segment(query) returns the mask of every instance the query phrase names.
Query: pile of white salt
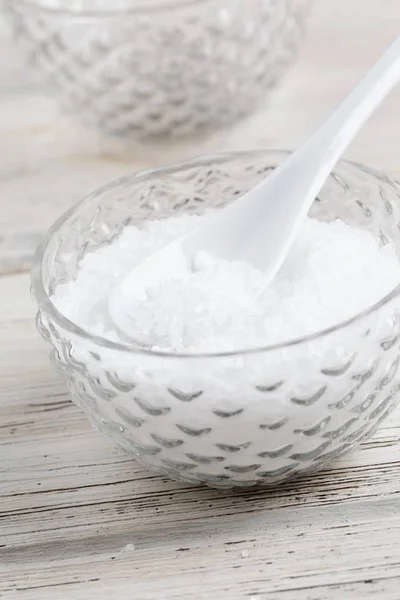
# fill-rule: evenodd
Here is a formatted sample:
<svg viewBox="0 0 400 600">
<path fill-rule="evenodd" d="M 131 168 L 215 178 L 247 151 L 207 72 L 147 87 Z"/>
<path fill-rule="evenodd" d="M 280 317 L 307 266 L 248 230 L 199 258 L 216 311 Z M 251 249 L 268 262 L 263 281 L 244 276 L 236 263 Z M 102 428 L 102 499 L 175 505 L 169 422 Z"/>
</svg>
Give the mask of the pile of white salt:
<svg viewBox="0 0 400 600">
<path fill-rule="evenodd" d="M 381 299 L 400 283 L 400 264 L 392 244 L 381 247 L 370 232 L 351 227 L 340 221 L 327 223 L 307 218 L 287 259 L 273 282 L 265 289 L 263 273 L 250 265 L 238 262 L 230 263 L 200 254 L 193 270 L 185 279 L 162 282 L 158 287 L 149 291 L 147 301 L 132 303 L 132 313 L 136 326 L 135 341 L 152 348 L 175 352 L 208 352 L 237 350 L 280 343 L 334 326 L 363 312 Z M 146 257 L 174 239 L 199 225 L 201 217 L 183 216 L 164 220 L 146 222 L 141 227 L 127 226 L 119 238 L 111 244 L 88 254 L 81 261 L 75 280 L 57 287 L 52 299 L 57 308 L 69 319 L 90 333 L 117 341 L 121 338 L 108 313 L 108 297 L 114 285 Z"/>
</svg>

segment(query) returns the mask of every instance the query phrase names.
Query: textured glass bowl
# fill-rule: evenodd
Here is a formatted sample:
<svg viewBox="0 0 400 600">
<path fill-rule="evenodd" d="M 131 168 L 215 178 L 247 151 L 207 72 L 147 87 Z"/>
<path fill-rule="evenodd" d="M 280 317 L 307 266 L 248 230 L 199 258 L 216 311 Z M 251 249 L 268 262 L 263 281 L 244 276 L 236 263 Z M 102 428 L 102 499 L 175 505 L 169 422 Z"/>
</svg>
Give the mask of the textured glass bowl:
<svg viewBox="0 0 400 600">
<path fill-rule="evenodd" d="M 274 86 L 291 60 L 298 46 L 308 10 L 309 0 L 119 0 L 113 3 L 102 0 L 2 0 L 17 41 L 23 48 L 30 64 L 44 74 L 65 109 L 105 133 L 142 139 L 166 135 L 181 136 L 199 130 L 214 129 L 228 125 L 254 110 L 264 101 L 267 91 Z"/>
<path fill-rule="evenodd" d="M 180 356 L 147 352 L 92 336 L 60 314 L 52 303 L 50 296 L 57 286 L 74 279 L 80 259 L 88 252 L 113 241 L 126 224 L 186 213 L 202 213 L 206 207 L 222 207 L 256 184 L 285 157 L 286 152 L 258 152 L 218 155 L 167 168 L 143 171 L 110 184 L 92 195 L 65 215 L 53 226 L 37 252 L 32 275 L 32 290 L 39 307 L 37 322 L 39 331 L 52 347 L 51 359 L 66 381 L 74 402 L 84 410 L 92 424 L 145 464 L 173 478 L 221 487 L 275 484 L 300 473 L 320 469 L 333 459 L 351 450 L 371 435 L 397 403 L 400 389 L 400 296 L 400 286 L 371 309 L 347 322 L 304 339 L 267 348 L 239 350 L 235 353 Z M 312 208 L 312 216 L 322 220 L 340 219 L 371 231 L 381 245 L 391 240 L 398 246 L 400 191 L 398 184 L 365 167 L 342 161 L 329 179 Z"/>
</svg>

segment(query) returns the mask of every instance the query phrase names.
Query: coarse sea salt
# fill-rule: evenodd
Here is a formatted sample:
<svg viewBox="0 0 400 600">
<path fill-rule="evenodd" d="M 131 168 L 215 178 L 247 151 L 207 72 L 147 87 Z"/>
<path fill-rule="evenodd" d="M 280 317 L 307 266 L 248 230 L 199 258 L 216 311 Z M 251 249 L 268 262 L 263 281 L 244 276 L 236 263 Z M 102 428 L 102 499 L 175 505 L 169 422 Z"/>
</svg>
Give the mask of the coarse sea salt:
<svg viewBox="0 0 400 600">
<path fill-rule="evenodd" d="M 146 302 L 132 301 L 132 313 L 138 329 L 134 341 L 153 349 L 171 352 L 218 352 L 260 347 L 284 342 L 323 330 L 351 318 L 372 306 L 400 283 L 400 264 L 392 244 L 380 247 L 370 232 L 348 226 L 339 220 L 327 223 L 307 218 L 287 259 L 273 282 L 265 290 L 264 273 L 245 263 L 220 261 L 201 252 L 195 259 L 193 272 L 183 279 L 162 282 L 158 287 L 150 290 Z M 164 220 L 145 222 L 141 228 L 127 226 L 119 238 L 110 245 L 87 254 L 81 261 L 75 280 L 57 287 L 52 299 L 57 308 L 69 319 L 90 333 L 116 341 L 122 339 L 108 314 L 108 297 L 115 283 L 148 256 L 169 242 L 199 225 L 202 217 L 182 216 Z"/>
</svg>

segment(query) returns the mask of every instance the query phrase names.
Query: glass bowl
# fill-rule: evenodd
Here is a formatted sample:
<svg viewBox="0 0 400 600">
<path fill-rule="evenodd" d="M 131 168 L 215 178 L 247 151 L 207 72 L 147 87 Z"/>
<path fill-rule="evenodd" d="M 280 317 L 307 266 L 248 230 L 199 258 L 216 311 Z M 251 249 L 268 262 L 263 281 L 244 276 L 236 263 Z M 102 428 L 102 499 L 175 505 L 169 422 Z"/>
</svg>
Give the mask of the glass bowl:
<svg viewBox="0 0 400 600">
<path fill-rule="evenodd" d="M 127 224 L 189 213 L 201 213 L 208 207 L 221 207 L 251 188 L 288 155 L 281 151 L 259 151 L 246 153 L 215 155 L 170 167 L 143 171 L 112 183 L 94 193 L 55 223 L 37 251 L 32 273 L 32 291 L 38 305 L 37 327 L 51 346 L 51 360 L 66 382 L 75 403 L 82 408 L 94 426 L 143 463 L 173 478 L 217 487 L 273 485 L 299 474 L 320 469 L 332 460 L 354 448 L 372 434 L 397 403 L 400 389 L 399 365 L 400 361 L 400 286 L 367 311 L 328 330 L 272 347 L 239 349 L 231 353 L 178 355 L 139 350 L 132 345 L 114 342 L 92 335 L 60 314 L 52 302 L 51 295 L 58 286 L 74 279 L 80 259 L 94 249 L 112 242 Z M 340 219 L 374 233 L 380 245 L 390 240 L 399 247 L 398 235 L 400 186 L 385 176 L 361 165 L 341 161 L 312 207 L 311 215 L 322 220 Z"/>
<path fill-rule="evenodd" d="M 277 83 L 297 49 L 308 11 L 309 0 L 119 0 L 112 5 L 104 0 L 4 0 L 5 11 L 17 41 L 23 48 L 30 64 L 44 74 L 64 108 L 87 123 L 108 134 L 132 137 L 139 140 L 168 135 L 181 136 L 199 130 L 215 129 L 233 123 L 262 104 L 268 91 Z"/>
</svg>

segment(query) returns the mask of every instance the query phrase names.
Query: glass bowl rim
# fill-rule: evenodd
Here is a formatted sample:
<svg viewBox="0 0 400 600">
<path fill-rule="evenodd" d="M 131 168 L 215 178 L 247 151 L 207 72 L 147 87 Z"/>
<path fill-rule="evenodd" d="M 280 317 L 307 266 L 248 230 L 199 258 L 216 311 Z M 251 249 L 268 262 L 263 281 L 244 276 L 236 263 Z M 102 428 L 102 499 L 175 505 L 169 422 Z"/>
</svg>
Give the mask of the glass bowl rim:
<svg viewBox="0 0 400 600">
<path fill-rule="evenodd" d="M 48 247 L 63 225 L 77 212 L 85 205 L 89 205 L 99 197 L 115 188 L 133 181 L 144 181 L 154 176 L 174 173 L 212 163 L 221 164 L 234 160 L 256 157 L 288 156 L 292 151 L 277 149 L 230 152 L 222 152 L 202 156 L 165 166 L 145 168 L 112 181 L 94 191 L 75 204 L 58 218 L 43 237 L 34 255 L 31 273 L 31 290 L 39 308 L 64 330 L 97 346 L 120 352 L 148 357 L 158 357 L 166 359 L 206 359 L 235 357 L 277 351 L 305 344 L 322 338 L 330 334 L 344 329 L 378 310 L 400 294 L 400 283 L 380 300 L 368 308 L 352 317 L 327 328 L 300 337 L 269 345 L 225 351 L 180 353 L 140 348 L 129 343 L 117 342 L 90 333 L 63 315 L 52 302 L 45 288 L 42 273 L 43 260 Z M 337 163 L 349 166 L 357 171 L 363 172 L 375 178 L 397 186 L 396 182 L 377 170 L 356 162 L 342 159 Z"/>
<path fill-rule="evenodd" d="M 222 0 L 169 0 L 161 3 L 157 0 L 150 6 L 132 6 L 100 9 L 82 8 L 72 6 L 68 7 L 54 6 L 49 5 L 43 0 L 5 0 L 6 3 L 10 3 L 12 7 L 17 5 L 28 11 L 46 13 L 49 15 L 69 17 L 74 18 L 78 17 L 89 18 L 105 18 L 116 17 L 126 15 L 144 15 L 159 12 L 179 11 L 179 9 L 184 9 L 219 2 Z"/>
</svg>

